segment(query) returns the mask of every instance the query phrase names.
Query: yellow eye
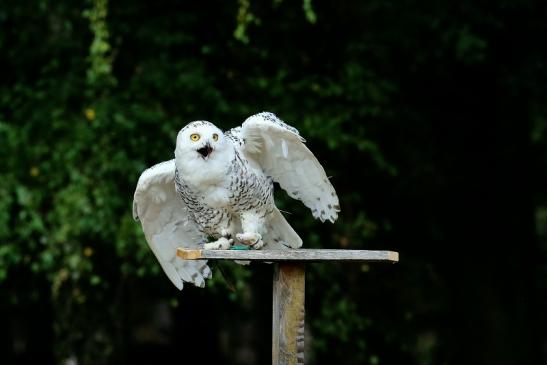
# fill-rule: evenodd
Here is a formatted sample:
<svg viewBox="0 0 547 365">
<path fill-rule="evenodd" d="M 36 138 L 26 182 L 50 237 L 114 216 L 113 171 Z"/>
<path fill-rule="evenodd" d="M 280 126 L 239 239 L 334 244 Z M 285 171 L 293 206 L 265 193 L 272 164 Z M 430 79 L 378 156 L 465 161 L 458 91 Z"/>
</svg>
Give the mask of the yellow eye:
<svg viewBox="0 0 547 365">
<path fill-rule="evenodd" d="M 192 134 L 191 133 L 190 139 L 195 142 L 199 140 L 200 139 L 200 135 L 196 133 Z"/>
<path fill-rule="evenodd" d="M 216 133 L 212 135 L 212 137 L 214 141 L 218 141 L 218 133 L 217 135 Z"/>
</svg>

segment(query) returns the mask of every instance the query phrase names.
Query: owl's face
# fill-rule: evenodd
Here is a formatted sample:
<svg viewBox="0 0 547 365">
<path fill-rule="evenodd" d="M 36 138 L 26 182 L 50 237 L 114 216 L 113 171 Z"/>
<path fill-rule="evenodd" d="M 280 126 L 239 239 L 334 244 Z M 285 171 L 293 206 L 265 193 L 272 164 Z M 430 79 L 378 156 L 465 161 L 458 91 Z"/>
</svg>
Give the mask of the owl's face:
<svg viewBox="0 0 547 365">
<path fill-rule="evenodd" d="M 196 121 L 191 123 L 190 123 L 181 130 L 177 136 L 176 149 L 176 153 L 186 158 L 193 159 L 195 158 L 199 159 L 208 160 L 224 150 L 226 148 L 227 142 L 222 131 L 211 123 L 204 121 Z"/>
</svg>

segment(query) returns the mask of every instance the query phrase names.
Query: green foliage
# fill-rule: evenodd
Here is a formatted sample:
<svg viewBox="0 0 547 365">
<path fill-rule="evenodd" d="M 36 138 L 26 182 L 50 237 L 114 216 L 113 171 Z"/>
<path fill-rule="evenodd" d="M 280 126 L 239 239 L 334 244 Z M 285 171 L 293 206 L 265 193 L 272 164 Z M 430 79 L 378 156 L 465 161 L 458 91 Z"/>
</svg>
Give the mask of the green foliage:
<svg viewBox="0 0 547 365">
<path fill-rule="evenodd" d="M 93 35 L 93 40 L 90 46 L 89 53 L 90 66 L 87 72 L 87 81 L 91 86 L 110 85 L 116 83 L 112 75 L 112 58 L 110 54 L 111 48 L 109 41 L 109 33 L 107 25 L 108 0 L 93 0 L 92 8 L 84 11 L 83 16 L 89 19 L 90 25 L 90 29 Z"/>
<path fill-rule="evenodd" d="M 261 26 L 262 22 L 261 18 L 254 14 L 251 10 L 251 0 L 238 0 L 238 7 L 236 19 L 237 20 L 236 27 L 233 34 L 234 38 L 247 45 L 250 41 L 248 33 L 248 29 L 249 25 Z M 312 24 L 316 22 L 317 16 L 312 5 L 312 0 L 303 0 L 302 6 L 306 20 Z M 273 3 L 274 8 L 280 6 L 283 0 L 274 0 Z M 264 25 L 269 26 L 269 23 Z"/>
<path fill-rule="evenodd" d="M 247 34 L 247 28 L 249 24 L 253 23 L 253 21 L 259 24 L 259 20 L 250 12 L 250 0 L 239 0 L 238 3 L 239 6 L 237 16 L 237 26 L 234 32 L 234 37 L 240 41 L 244 43 L 249 43 L 249 38 Z"/>
<path fill-rule="evenodd" d="M 313 24 L 317 21 L 317 16 L 312 6 L 312 1 L 310 0 L 303 0 L 303 8 L 305 16 L 307 21 Z"/>
</svg>

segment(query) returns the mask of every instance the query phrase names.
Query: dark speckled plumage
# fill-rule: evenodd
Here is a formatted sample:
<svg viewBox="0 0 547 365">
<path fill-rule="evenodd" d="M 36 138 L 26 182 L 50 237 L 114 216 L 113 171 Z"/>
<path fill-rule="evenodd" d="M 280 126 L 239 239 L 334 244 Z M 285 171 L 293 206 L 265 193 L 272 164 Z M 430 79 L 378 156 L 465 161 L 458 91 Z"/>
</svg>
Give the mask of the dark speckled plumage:
<svg viewBox="0 0 547 365">
<path fill-rule="evenodd" d="M 188 210 L 203 233 L 214 236 L 218 236 L 221 229 L 226 228 L 231 224 L 233 219 L 239 219 L 238 215 L 244 212 L 251 211 L 263 218 L 272 211 L 274 206 L 273 193 L 273 181 L 271 177 L 257 175 L 249 166 L 249 162 L 245 159 L 241 158 L 240 153 L 236 150 L 235 155 L 228 170 L 230 199 L 228 208 L 216 209 L 206 205 L 203 198 L 191 190 L 177 170 L 175 172 L 175 183 L 177 191 L 188 208 Z M 234 143 L 241 143 L 238 138 L 227 133 L 226 136 Z"/>
</svg>

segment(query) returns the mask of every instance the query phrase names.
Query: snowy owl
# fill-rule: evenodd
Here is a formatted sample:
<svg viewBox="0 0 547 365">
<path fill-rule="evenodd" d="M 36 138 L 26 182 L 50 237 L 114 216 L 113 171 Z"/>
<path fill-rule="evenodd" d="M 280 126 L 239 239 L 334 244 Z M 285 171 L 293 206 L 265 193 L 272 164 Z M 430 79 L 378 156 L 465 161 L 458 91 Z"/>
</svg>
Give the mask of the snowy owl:
<svg viewBox="0 0 547 365">
<path fill-rule="evenodd" d="M 212 273 L 205 261 L 183 260 L 175 256 L 177 247 L 213 249 L 229 249 L 234 243 L 247 245 L 255 249 L 280 249 L 301 247 L 302 241 L 275 205 L 273 194 L 275 181 L 293 198 L 299 200 L 311 209 L 314 218 L 335 222 L 340 209 L 337 195 L 320 163 L 306 146 L 298 131 L 285 123 L 272 113 L 263 112 L 249 117 L 243 124 L 224 133 L 212 123 L 205 121 L 194 121 L 182 128 L 177 136 L 174 159 L 160 163 L 144 171 L 138 181 L 134 196 L 133 213 L 135 219 L 140 220 L 147 242 L 167 275 L 177 288 L 182 289 L 185 281 L 202 288 Z"/>
</svg>

